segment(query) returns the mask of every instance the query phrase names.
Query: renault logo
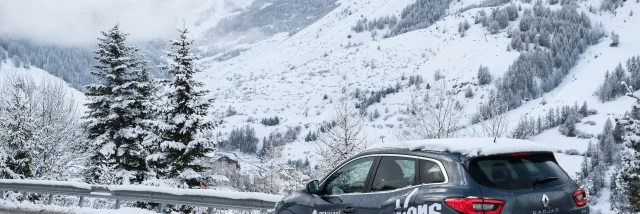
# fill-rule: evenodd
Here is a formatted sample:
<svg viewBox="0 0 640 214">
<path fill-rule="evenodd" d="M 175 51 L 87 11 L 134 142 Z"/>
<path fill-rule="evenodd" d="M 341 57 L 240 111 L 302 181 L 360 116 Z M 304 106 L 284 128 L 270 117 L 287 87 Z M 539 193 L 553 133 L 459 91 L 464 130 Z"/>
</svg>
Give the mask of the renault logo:
<svg viewBox="0 0 640 214">
<path fill-rule="evenodd" d="M 544 206 L 544 207 L 548 207 L 549 203 L 549 199 L 547 195 L 545 194 L 543 194 L 542 198 L 542 202 Z"/>
</svg>

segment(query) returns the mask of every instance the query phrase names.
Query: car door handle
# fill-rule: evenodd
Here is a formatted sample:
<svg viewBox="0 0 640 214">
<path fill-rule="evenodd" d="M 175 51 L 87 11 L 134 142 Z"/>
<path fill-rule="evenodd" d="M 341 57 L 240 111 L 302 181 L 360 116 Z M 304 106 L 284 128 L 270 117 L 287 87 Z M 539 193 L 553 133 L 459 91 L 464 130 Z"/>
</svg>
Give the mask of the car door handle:
<svg viewBox="0 0 640 214">
<path fill-rule="evenodd" d="M 398 208 L 394 208 L 394 211 L 397 212 L 404 212 L 408 210 L 408 208 L 396 207 Z"/>
<path fill-rule="evenodd" d="M 348 207 L 342 210 L 346 213 L 355 213 L 356 209 L 352 207 Z"/>
</svg>

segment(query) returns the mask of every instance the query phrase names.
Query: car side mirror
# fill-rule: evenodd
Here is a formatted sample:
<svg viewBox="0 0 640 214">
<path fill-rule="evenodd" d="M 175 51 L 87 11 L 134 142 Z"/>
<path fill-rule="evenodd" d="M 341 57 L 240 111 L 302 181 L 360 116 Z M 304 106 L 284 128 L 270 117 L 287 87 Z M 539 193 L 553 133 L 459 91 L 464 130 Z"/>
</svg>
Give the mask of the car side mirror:
<svg viewBox="0 0 640 214">
<path fill-rule="evenodd" d="M 313 180 L 309 182 L 308 182 L 306 186 L 307 192 L 310 194 L 317 194 L 319 191 L 319 181 L 317 180 Z"/>
</svg>

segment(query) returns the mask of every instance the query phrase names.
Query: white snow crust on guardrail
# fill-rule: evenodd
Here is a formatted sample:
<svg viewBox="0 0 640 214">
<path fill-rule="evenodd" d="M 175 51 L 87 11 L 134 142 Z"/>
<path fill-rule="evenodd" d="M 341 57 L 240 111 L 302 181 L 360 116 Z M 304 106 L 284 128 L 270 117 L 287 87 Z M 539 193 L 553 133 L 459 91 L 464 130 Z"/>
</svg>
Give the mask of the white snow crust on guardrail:
<svg viewBox="0 0 640 214">
<path fill-rule="evenodd" d="M 105 187 L 110 191 L 122 191 L 145 192 L 149 192 L 162 193 L 174 195 L 203 196 L 215 197 L 233 199 L 250 199 L 276 203 L 281 200 L 284 196 L 253 192 L 239 192 L 204 189 L 182 189 L 166 187 L 129 185 L 94 185 L 94 187 Z M 40 185 L 63 186 L 77 188 L 81 189 L 92 190 L 92 185 L 84 183 L 67 181 L 30 180 L 10 179 L 0 179 L 0 184 Z"/>
<path fill-rule="evenodd" d="M 249 199 L 265 201 L 274 203 L 279 201 L 285 196 L 253 192 L 237 192 L 217 190 L 203 189 L 181 189 L 165 187 L 148 186 L 128 185 L 111 185 L 107 187 L 111 191 L 125 191 L 148 192 L 163 193 L 172 195 L 205 196 L 224 198 L 241 200 L 242 199 Z"/>
<path fill-rule="evenodd" d="M 88 184 L 84 183 L 67 181 L 60 181 L 38 180 L 32 180 L 10 179 L 0 179 L 0 184 L 11 184 L 32 185 L 41 185 L 62 186 L 72 187 L 76 188 L 90 190 L 92 189 L 92 186 Z"/>
</svg>

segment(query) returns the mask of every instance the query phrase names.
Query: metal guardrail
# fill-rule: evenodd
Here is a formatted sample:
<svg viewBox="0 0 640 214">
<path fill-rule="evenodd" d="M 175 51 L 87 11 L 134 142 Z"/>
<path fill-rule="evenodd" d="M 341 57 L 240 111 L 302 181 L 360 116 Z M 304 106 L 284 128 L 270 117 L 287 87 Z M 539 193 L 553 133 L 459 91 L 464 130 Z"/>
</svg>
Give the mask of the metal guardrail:
<svg viewBox="0 0 640 214">
<path fill-rule="evenodd" d="M 182 194 L 171 191 L 150 191 L 134 189 L 130 190 L 116 186 L 109 188 L 110 186 L 91 185 L 71 182 L 58 182 L 50 183 L 49 181 L 37 182 L 26 180 L 12 180 L 0 179 L 0 199 L 4 199 L 4 195 L 6 191 L 11 191 L 22 192 L 24 199 L 28 193 L 40 193 L 49 194 L 46 204 L 50 205 L 53 199 L 53 195 L 65 195 L 76 196 L 80 198 L 78 205 L 82 207 L 84 202 L 84 197 L 111 199 L 117 200 L 114 209 L 120 209 L 120 200 L 152 202 L 160 204 L 156 212 L 160 213 L 166 204 L 186 205 L 191 206 L 204 207 L 208 207 L 208 213 L 211 214 L 214 208 L 222 209 L 243 210 L 258 210 L 265 211 L 273 209 L 277 200 L 269 200 L 281 197 L 276 195 L 269 195 L 261 193 L 241 193 L 244 194 L 255 194 L 256 197 L 250 197 L 234 199 L 229 197 L 217 196 L 209 194 L 211 190 L 188 190 L 190 194 Z M 262 199 L 261 196 L 269 196 L 270 199 Z M 198 191 L 202 191 L 200 195 Z"/>
</svg>

